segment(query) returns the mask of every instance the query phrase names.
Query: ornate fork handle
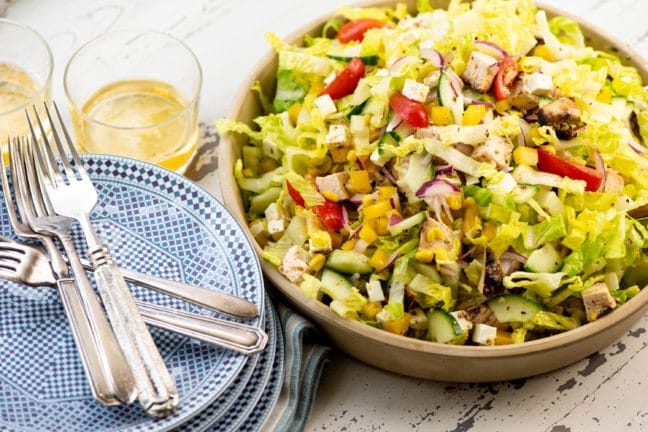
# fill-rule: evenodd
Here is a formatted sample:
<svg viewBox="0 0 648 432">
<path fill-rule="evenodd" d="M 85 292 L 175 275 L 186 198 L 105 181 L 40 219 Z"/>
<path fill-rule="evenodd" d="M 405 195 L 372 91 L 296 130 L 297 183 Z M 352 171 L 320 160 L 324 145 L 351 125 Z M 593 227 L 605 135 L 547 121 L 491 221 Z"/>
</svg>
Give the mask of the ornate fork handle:
<svg viewBox="0 0 648 432">
<path fill-rule="evenodd" d="M 146 411 L 155 415 L 165 415 L 175 408 L 178 402 L 178 396 L 175 384 L 152 338 L 141 317 L 127 285 L 106 247 L 102 245 L 93 248 L 90 244 L 90 261 L 95 268 L 94 273 L 98 289 L 108 316 L 124 354 L 131 367 L 138 390 L 140 402 Z M 81 223 L 85 231 L 88 227 Z"/>
</svg>

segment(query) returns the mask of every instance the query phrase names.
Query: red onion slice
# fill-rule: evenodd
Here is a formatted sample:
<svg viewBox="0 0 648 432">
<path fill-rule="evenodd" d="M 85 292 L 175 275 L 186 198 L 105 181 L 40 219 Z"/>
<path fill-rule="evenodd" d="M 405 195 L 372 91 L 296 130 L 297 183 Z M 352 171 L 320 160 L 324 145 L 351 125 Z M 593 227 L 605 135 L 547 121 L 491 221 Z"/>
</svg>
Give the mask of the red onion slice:
<svg viewBox="0 0 648 432">
<path fill-rule="evenodd" d="M 389 219 L 388 222 L 388 227 L 391 227 L 401 222 L 402 222 L 403 218 L 400 216 L 395 214 L 391 214 Z"/>
<path fill-rule="evenodd" d="M 517 146 L 527 146 L 531 143 L 531 139 L 530 135 L 531 127 L 527 121 L 521 118 L 518 118 L 518 122 L 520 127 L 521 132 L 517 138 Z"/>
<path fill-rule="evenodd" d="M 399 58 L 390 66 L 388 70 L 390 74 L 393 74 L 399 71 L 402 66 L 409 62 L 417 62 L 417 64 L 420 60 L 419 58 L 412 56 L 404 56 Z"/>
<path fill-rule="evenodd" d="M 424 48 L 420 50 L 420 55 L 422 59 L 429 60 L 436 68 L 443 69 L 445 66 L 445 60 L 442 54 L 437 50 L 433 48 Z"/>
<path fill-rule="evenodd" d="M 385 269 L 390 268 L 394 265 L 396 261 L 400 256 L 401 255 L 395 252 L 391 254 L 384 268 Z"/>
<path fill-rule="evenodd" d="M 501 59 L 509 56 L 508 52 L 497 44 L 493 42 L 484 40 L 475 40 L 474 43 L 476 49 L 481 52 L 496 58 L 497 59 Z"/>
<path fill-rule="evenodd" d="M 384 176 L 392 185 L 396 185 L 397 183 L 396 179 L 394 177 L 385 167 L 381 167 L 381 172 Z"/>
<path fill-rule="evenodd" d="M 352 204 L 357 205 L 362 205 L 365 194 L 354 194 L 349 200 Z"/>
<path fill-rule="evenodd" d="M 437 169 L 435 170 L 437 174 L 453 174 L 451 173 L 455 170 L 454 169 L 452 165 L 443 165 L 435 168 Z"/>
<path fill-rule="evenodd" d="M 470 105 L 483 105 L 487 108 L 490 109 L 494 109 L 495 107 L 496 106 L 492 103 L 487 101 L 478 100 L 480 99 L 464 98 L 465 102 Z"/>
<path fill-rule="evenodd" d="M 446 196 L 450 194 L 460 192 L 460 188 L 449 182 L 443 179 L 435 178 L 435 179 L 427 181 L 423 184 L 415 194 L 417 197 L 421 197 L 426 196 L 426 197 L 439 196 Z"/>
<path fill-rule="evenodd" d="M 648 152 L 648 150 L 643 146 L 633 137 L 631 137 L 629 141 L 629 144 L 632 149 L 638 154 L 644 154 Z"/>
</svg>

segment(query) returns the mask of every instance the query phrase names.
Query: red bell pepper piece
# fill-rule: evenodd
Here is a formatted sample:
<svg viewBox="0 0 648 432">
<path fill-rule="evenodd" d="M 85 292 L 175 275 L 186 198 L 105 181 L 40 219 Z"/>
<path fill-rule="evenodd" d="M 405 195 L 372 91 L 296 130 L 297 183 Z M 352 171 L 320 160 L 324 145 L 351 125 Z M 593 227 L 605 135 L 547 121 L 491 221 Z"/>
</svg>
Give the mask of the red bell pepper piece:
<svg viewBox="0 0 648 432">
<path fill-rule="evenodd" d="M 538 168 L 542 171 L 570 178 L 576 180 L 582 180 L 586 182 L 586 191 L 598 191 L 603 180 L 603 174 L 595 169 L 577 164 L 567 160 L 541 149 L 538 149 Z"/>
</svg>

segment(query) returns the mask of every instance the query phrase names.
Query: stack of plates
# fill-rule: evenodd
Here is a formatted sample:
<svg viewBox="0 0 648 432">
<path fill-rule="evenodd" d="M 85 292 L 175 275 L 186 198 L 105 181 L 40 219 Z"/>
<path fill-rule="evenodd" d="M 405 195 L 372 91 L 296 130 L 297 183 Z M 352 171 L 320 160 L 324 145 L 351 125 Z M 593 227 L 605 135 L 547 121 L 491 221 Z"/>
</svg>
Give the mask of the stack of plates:
<svg viewBox="0 0 648 432">
<path fill-rule="evenodd" d="M 148 416 L 137 403 L 128 406 L 104 407 L 92 398 L 58 295 L 53 288 L 29 287 L 0 279 L 0 430 L 17 431 L 162 431 L 166 430 L 209 431 L 259 430 L 277 401 L 284 374 L 283 337 L 275 310 L 264 294 L 262 273 L 252 246 L 237 222 L 223 206 L 207 192 L 179 175 L 152 165 L 120 157 L 92 155 L 84 157 L 86 166 L 99 192 L 99 202 L 92 216 L 100 236 L 109 246 L 120 266 L 225 292 L 246 298 L 256 304 L 262 312 L 259 318 L 243 322 L 265 329 L 269 337 L 267 348 L 259 354 L 248 356 L 152 327 L 151 332 L 178 387 L 181 404 L 173 415 L 159 420 Z M 136 298 L 161 305 L 218 316 L 212 312 L 150 290 L 130 285 Z M 3 206 L 0 212 L 0 234 L 15 238 Z M 79 231 L 73 236 L 81 251 L 85 250 Z"/>
</svg>

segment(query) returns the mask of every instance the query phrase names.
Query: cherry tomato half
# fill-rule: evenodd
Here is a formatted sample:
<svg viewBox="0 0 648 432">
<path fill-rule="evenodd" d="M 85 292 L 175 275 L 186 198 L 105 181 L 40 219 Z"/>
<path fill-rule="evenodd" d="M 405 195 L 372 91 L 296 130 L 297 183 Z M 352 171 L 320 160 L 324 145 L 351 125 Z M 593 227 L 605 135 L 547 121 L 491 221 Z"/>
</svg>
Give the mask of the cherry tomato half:
<svg viewBox="0 0 648 432">
<path fill-rule="evenodd" d="M 429 123 L 429 116 L 426 107 L 421 103 L 406 97 L 398 92 L 393 94 L 390 100 L 390 106 L 404 121 L 412 126 L 421 128 L 426 127 Z"/>
<path fill-rule="evenodd" d="M 358 57 L 354 57 L 347 65 L 345 69 L 325 88 L 321 91 L 319 95 L 328 94 L 333 99 L 339 99 L 354 92 L 360 79 L 362 79 L 365 75 L 365 67 L 363 62 Z"/>
<path fill-rule="evenodd" d="M 598 191 L 603 180 L 603 174 L 595 169 L 577 164 L 567 160 L 541 149 L 538 149 L 538 166 L 539 170 L 550 173 L 577 180 L 582 180 L 586 182 L 586 191 Z"/>
<path fill-rule="evenodd" d="M 351 41 L 362 41 L 366 31 L 373 28 L 379 28 L 384 27 L 386 23 L 377 19 L 365 18 L 361 18 L 344 24 L 338 31 L 337 38 L 341 43 L 347 43 Z"/>
<path fill-rule="evenodd" d="M 513 57 L 507 57 L 499 61 L 499 68 L 494 83 L 494 91 L 497 100 L 504 100 L 510 93 L 510 88 L 519 72 L 519 66 Z"/>
<path fill-rule="evenodd" d="M 342 207 L 338 204 L 334 202 L 327 199 L 324 204 L 313 207 L 313 211 L 318 215 L 320 219 L 326 227 L 330 230 L 335 231 L 339 231 L 343 226 L 343 218 Z"/>
</svg>

